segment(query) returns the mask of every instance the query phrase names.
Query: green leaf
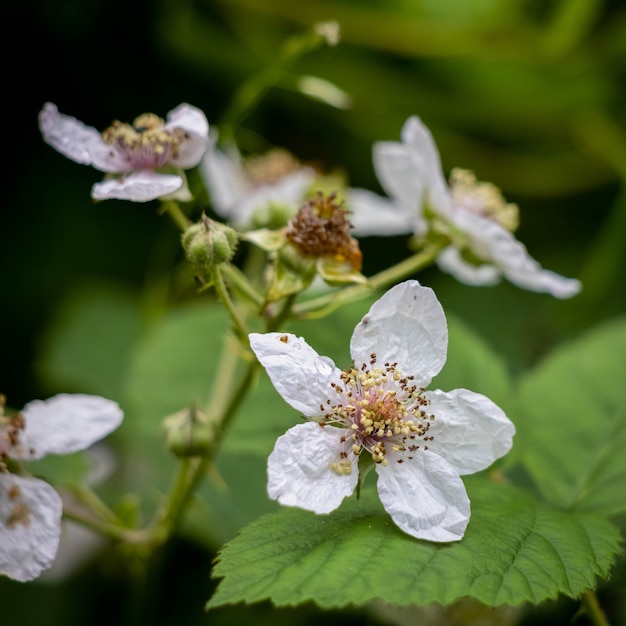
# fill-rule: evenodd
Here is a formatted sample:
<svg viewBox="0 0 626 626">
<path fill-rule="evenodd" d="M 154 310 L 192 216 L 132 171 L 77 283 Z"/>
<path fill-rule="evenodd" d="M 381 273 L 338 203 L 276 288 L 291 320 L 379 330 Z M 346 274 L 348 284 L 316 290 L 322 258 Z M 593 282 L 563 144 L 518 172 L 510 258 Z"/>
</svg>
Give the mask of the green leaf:
<svg viewBox="0 0 626 626">
<path fill-rule="evenodd" d="M 488 346 L 480 336 L 458 318 L 447 314 L 449 335 L 447 360 L 442 370 L 431 384 L 429 388 L 440 388 L 445 391 L 457 388 L 465 388 L 485 395 L 504 409 L 510 401 L 510 392 L 511 388 L 509 374 L 502 359 Z"/>
<path fill-rule="evenodd" d="M 43 355 L 38 364 L 41 375 L 52 388 L 73 389 L 102 395 L 121 402 L 131 352 L 140 330 L 140 315 L 137 299 L 119 288 L 96 286 L 81 289 L 71 294 L 64 303 L 46 336 Z"/>
<path fill-rule="evenodd" d="M 557 511 L 533 499 L 510 485 L 500 485 L 479 477 L 467 480 L 473 513 L 464 540 L 449 544 L 439 544 L 413 539 L 396 528 L 370 488 L 360 501 L 350 499 L 328 517 L 288 508 L 261 518 L 247 527 L 221 551 L 213 575 L 223 578 L 207 608 L 240 602 L 251 603 L 269 599 L 277 606 L 290 606 L 309 601 L 326 608 L 362 605 L 376 598 L 397 605 L 449 604 L 468 595 L 490 606 L 538 603 L 562 594 L 574 597 L 596 584 L 596 578 L 606 578 L 621 540 L 617 528 L 604 518 L 589 513 Z"/>
<path fill-rule="evenodd" d="M 169 314 L 152 328 L 139 345 L 133 356 L 128 383 L 128 391 L 135 427 L 141 432 L 150 432 L 158 429 L 163 418 L 193 403 L 200 407 L 205 406 L 211 392 L 214 379 L 218 371 L 223 341 L 229 329 L 226 313 L 220 308 L 206 302 L 180 308 Z"/>
<path fill-rule="evenodd" d="M 548 501 L 565 508 L 574 507 L 609 515 L 626 512 L 626 456 L 622 453 L 626 445 L 626 390 L 624 386 L 624 373 L 626 369 L 626 319 L 621 319 L 601 326 L 580 339 L 556 351 L 523 379 L 519 392 L 519 411 L 517 444 L 520 457 L 543 495 Z"/>
</svg>

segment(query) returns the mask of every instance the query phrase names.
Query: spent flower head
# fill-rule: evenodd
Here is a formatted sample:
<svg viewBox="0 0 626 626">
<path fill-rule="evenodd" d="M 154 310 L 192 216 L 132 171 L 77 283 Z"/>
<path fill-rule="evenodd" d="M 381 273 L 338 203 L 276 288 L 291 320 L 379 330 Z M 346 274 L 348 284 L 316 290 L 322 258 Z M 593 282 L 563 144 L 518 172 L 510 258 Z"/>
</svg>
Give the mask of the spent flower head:
<svg viewBox="0 0 626 626">
<path fill-rule="evenodd" d="M 191 199 L 183 170 L 197 166 L 209 144 L 208 123 L 203 112 L 189 104 L 181 104 L 169 113 L 166 121 L 150 113 L 141 115 L 131 124 L 116 121 L 102 133 L 72 117 L 60 113 L 54 104 L 46 103 L 39 115 L 39 125 L 45 141 L 67 157 L 79 163 L 92 166 L 108 175 L 104 181 L 93 185 L 92 196 L 96 200 L 117 199 L 144 202 L 159 198 L 175 199 L 185 201 Z"/>
<path fill-rule="evenodd" d="M 320 514 L 332 512 L 357 487 L 361 457 L 370 457 L 378 473 L 378 492 L 383 505 L 397 526 L 413 537 L 441 542 L 461 540 L 470 518 L 470 504 L 461 476 L 485 469 L 510 449 L 515 428 L 500 408 L 483 395 L 463 389 L 446 392 L 424 390 L 445 363 L 447 348 L 447 325 L 443 310 L 432 290 L 414 281 L 407 281 L 392 288 L 372 306 L 354 330 L 350 344 L 352 366 L 340 371 L 331 359 L 319 355 L 302 339 L 288 333 L 250 334 L 250 345 L 282 398 L 309 421 L 291 428 L 278 439 L 268 461 L 268 494 L 284 505 L 295 506 Z"/>
<path fill-rule="evenodd" d="M 401 142 L 385 141 L 374 145 L 374 165 L 381 184 L 396 206 L 389 208 L 382 205 L 379 212 L 360 210 L 361 203 L 354 207 L 355 215 L 364 214 L 364 219 L 357 223 L 357 234 L 373 234 L 389 215 L 398 226 L 396 232 L 412 232 L 418 241 L 444 237 L 448 244 L 437 258 L 438 266 L 462 282 L 473 285 L 489 285 L 498 283 L 503 277 L 518 286 L 532 291 L 545 292 L 559 298 L 567 298 L 579 293 L 581 286 L 578 280 L 563 277 L 542 267 L 528 253 L 525 246 L 512 235 L 519 222 L 517 206 L 506 202 L 498 189 L 490 183 L 478 182 L 472 172 L 458 169 L 453 170 L 449 186 L 444 178 L 439 153 L 430 132 L 417 117 L 410 117 L 402 127 Z"/>
<path fill-rule="evenodd" d="M 349 283 L 366 283 L 366 279 L 360 272 L 362 265 L 362 256 L 357 240 L 351 236 L 352 225 L 349 219 L 349 213 L 334 193 L 327 194 L 318 191 L 315 196 L 303 202 L 286 227 L 277 230 L 263 229 L 246 232 L 244 238 L 270 253 L 273 261 L 273 272 L 267 301 L 275 301 L 285 296 L 302 291 L 308 288 L 318 274 L 327 284 L 338 285 Z"/>
<path fill-rule="evenodd" d="M 32 401 L 20 412 L 8 417 L 0 409 L 0 573 L 22 582 L 34 579 L 51 566 L 58 548 L 61 530 L 62 500 L 56 491 L 47 483 L 34 477 L 14 473 L 8 470 L 13 462 L 39 459 L 48 454 L 66 454 L 85 449 L 117 428 L 124 415 L 116 402 L 96 396 L 60 394 L 45 401 Z"/>
</svg>

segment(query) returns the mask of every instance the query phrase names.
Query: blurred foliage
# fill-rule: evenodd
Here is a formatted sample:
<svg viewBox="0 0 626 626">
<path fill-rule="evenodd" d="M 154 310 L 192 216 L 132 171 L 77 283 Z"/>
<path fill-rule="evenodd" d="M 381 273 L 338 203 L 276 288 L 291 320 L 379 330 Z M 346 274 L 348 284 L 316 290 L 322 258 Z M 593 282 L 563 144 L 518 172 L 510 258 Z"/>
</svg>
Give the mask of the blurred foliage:
<svg viewBox="0 0 626 626">
<path fill-rule="evenodd" d="M 418 278 L 434 287 L 447 312 L 458 314 L 461 341 L 496 349 L 498 361 L 482 362 L 493 374 L 490 392 L 505 398 L 508 372 L 518 374 L 561 342 L 579 336 L 584 329 L 625 312 L 626 220 L 626 7 L 618 0 L 315 0 L 175 0 L 19 2 L 8 0 L 0 9 L 3 22 L 42 53 L 18 54 L 10 37 L 4 37 L 6 142 L 5 193 L 0 219 L 0 318 L 2 322 L 2 391 L 14 407 L 61 390 L 109 394 L 124 405 L 129 418 L 115 443 L 133 458 L 114 475 L 116 495 L 150 477 L 152 498 L 167 487 L 173 463 L 163 448 L 155 425 L 139 430 L 163 387 L 150 367 L 160 365 L 154 351 L 169 351 L 165 329 L 175 333 L 176 321 L 196 311 L 169 311 L 195 296 L 190 276 L 177 265 L 182 258 L 175 226 L 155 216 L 154 207 L 115 202 L 92 205 L 88 191 L 100 174 L 67 161 L 41 142 L 35 119 L 46 99 L 90 125 L 103 128 L 115 118 L 127 120 L 146 110 L 162 115 L 183 100 L 200 107 L 218 127 L 235 92 L 244 80 L 272 64 L 285 39 L 320 20 L 337 19 L 343 37 L 338 47 L 319 49 L 288 68 L 235 135 L 243 151 L 262 151 L 273 145 L 285 146 L 302 159 L 345 170 L 353 184 L 378 189 L 371 164 L 372 141 L 397 138 L 405 118 L 417 113 L 432 130 L 446 170 L 462 165 L 500 186 L 508 198 L 521 206 L 520 238 L 544 267 L 583 279 L 585 291 L 572 301 L 557 301 L 504 284 L 495 288 L 472 289 L 430 269 Z M 144 590 L 127 583 L 113 549 L 84 573 L 57 585 L 20 585 L 0 579 L 4 620 L 42 625 L 120 622 L 126 613 L 130 624 L 319 623 L 320 611 L 312 607 L 276 610 L 267 605 L 202 612 L 215 547 L 201 528 L 208 518 L 217 526 L 212 536 L 227 539 L 245 522 L 274 508 L 261 493 L 263 478 L 254 443 L 235 437 L 227 441 L 213 478 L 199 496 L 184 532 Z M 366 275 L 401 259 L 404 241 L 371 239 L 362 242 Z M 350 96 L 351 109 L 333 108 L 299 92 L 302 76 L 328 80 Z M 623 559 L 599 594 L 615 624 L 626 619 L 626 605 L 617 591 L 626 579 Z M 565 599 L 528 612 L 523 624 L 569 623 L 578 607 Z M 375 618 L 360 612 L 324 612 L 325 624 L 403 623 L 400 618 L 382 610 Z M 243 511 L 228 509 L 224 476 L 237 494 L 251 493 Z M 196 348 L 210 370 L 214 338 L 201 336 Z M 276 432 L 290 421 L 289 409 L 274 398 Z M 270 386 L 261 379 L 256 400 L 272 404 Z M 345 347 L 352 319 L 343 326 L 329 326 Z M 338 344 L 330 334 L 315 346 L 330 355 Z M 607 369 L 620 366 L 610 345 L 601 357 Z M 442 388 L 456 387 L 454 369 L 441 374 Z M 150 597 L 150 585 L 169 588 L 168 598 Z M 254 400 L 244 407 L 242 420 L 254 418 Z M 538 383 L 528 376 L 523 387 L 532 396 Z M 207 380 L 211 371 L 199 370 L 196 381 Z M 450 369 L 458 361 L 451 344 Z M 479 334 L 463 335 L 464 324 Z M 548 419 L 531 409 L 533 420 Z"/>
</svg>

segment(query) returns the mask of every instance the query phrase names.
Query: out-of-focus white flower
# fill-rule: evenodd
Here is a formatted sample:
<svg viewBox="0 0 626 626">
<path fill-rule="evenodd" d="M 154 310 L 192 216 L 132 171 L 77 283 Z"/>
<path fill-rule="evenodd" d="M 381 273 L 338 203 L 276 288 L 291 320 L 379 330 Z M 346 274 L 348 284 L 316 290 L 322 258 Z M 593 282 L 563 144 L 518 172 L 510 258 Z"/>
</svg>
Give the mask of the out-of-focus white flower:
<svg viewBox="0 0 626 626">
<path fill-rule="evenodd" d="M 144 114 L 137 118 L 132 125 L 116 122 L 101 134 L 94 128 L 85 125 L 75 118 L 60 113 L 54 104 L 46 103 L 39 115 L 39 125 L 45 141 L 67 157 L 79 163 L 92 166 L 110 175 L 102 182 L 95 184 L 92 189 L 92 197 L 97 200 L 116 199 L 144 202 L 158 198 L 168 198 L 186 201 L 191 199 L 183 170 L 197 166 L 209 144 L 208 123 L 203 112 L 187 104 L 181 104 L 169 113 L 165 122 L 154 114 Z"/>
<path fill-rule="evenodd" d="M 15 474 L 8 471 L 6 462 L 39 459 L 48 454 L 67 454 L 85 449 L 117 428 L 122 421 L 123 413 L 115 402 L 97 396 L 60 394 L 45 401 L 37 400 L 29 403 L 21 412 L 10 417 L 0 416 L 0 573 L 19 581 L 33 580 L 51 566 L 57 552 L 61 530 L 62 500 L 56 491 L 47 483 L 39 479 Z"/>
<path fill-rule="evenodd" d="M 213 142 L 202 161 L 200 170 L 211 200 L 214 211 L 235 226 L 243 229 L 262 226 L 283 226 L 298 210 L 307 197 L 307 193 L 317 176 L 313 169 L 302 165 L 287 150 L 275 149 L 263 155 L 248 158 L 244 160 L 234 148 L 227 153 L 219 150 Z"/>
<path fill-rule="evenodd" d="M 517 207 L 505 201 L 498 189 L 490 183 L 477 182 L 472 173 L 457 169 L 453 171 L 449 186 L 443 175 L 439 153 L 430 132 L 417 117 L 410 117 L 404 125 L 401 134 L 401 142 L 385 141 L 374 144 L 374 164 L 379 181 L 396 206 L 385 209 L 386 200 L 379 198 L 380 210 L 376 211 L 374 203 L 368 212 L 368 203 L 357 197 L 353 207 L 356 235 L 379 233 L 381 227 L 386 229 L 389 215 L 398 226 L 395 233 L 411 232 L 418 238 L 441 234 L 450 240 L 450 245 L 441 252 L 437 259 L 438 266 L 464 283 L 475 285 L 488 285 L 497 283 L 503 277 L 519 287 L 538 292 L 546 292 L 558 298 L 569 298 L 581 290 L 580 282 L 544 269 L 528 253 L 525 247 L 511 232 L 517 227 Z"/>
<path fill-rule="evenodd" d="M 380 499 L 397 526 L 413 537 L 442 542 L 462 539 L 470 517 L 470 504 L 461 476 L 482 470 L 510 449 L 515 428 L 500 408 L 484 396 L 461 388 L 450 392 L 423 390 L 445 363 L 447 348 L 447 323 L 441 306 L 431 289 L 409 280 L 394 287 L 378 300 L 355 328 L 350 344 L 353 365 L 342 371 L 329 358 L 318 355 L 303 339 L 287 333 L 250 334 L 250 344 L 282 398 L 307 418 L 308 422 L 294 426 L 278 439 L 268 461 L 268 494 L 284 505 L 295 506 L 321 514 L 333 511 L 357 487 L 360 455 L 370 454 L 376 466 Z"/>
</svg>

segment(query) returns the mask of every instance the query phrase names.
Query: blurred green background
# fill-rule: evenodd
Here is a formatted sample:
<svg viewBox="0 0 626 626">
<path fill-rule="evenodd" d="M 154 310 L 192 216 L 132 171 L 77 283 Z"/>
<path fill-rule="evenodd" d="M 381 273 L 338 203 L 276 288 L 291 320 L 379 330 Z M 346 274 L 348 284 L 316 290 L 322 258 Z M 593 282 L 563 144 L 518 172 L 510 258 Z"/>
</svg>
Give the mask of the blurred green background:
<svg viewBox="0 0 626 626">
<path fill-rule="evenodd" d="M 171 268 L 181 259 L 176 227 L 156 215 L 156 204 L 90 201 L 90 186 L 102 177 L 95 170 L 74 164 L 41 141 L 36 116 L 46 100 L 56 103 L 60 110 L 102 130 L 114 119 L 129 120 L 148 110 L 163 116 L 182 101 L 203 109 L 211 124 L 218 124 L 240 83 L 273 62 L 283 41 L 321 20 L 336 19 L 342 28 L 338 47 L 319 49 L 295 63 L 244 124 L 238 136 L 242 150 L 259 151 L 271 145 L 286 146 L 299 158 L 346 170 L 352 184 L 380 191 L 371 163 L 371 145 L 375 140 L 396 139 L 407 116 L 420 115 L 438 142 L 445 172 L 458 165 L 501 187 L 507 199 L 521 205 L 521 226 L 517 235 L 543 267 L 584 281 L 583 293 L 569 302 L 503 285 L 493 288 L 470 288 L 432 269 L 422 274 L 419 280 L 434 287 L 446 310 L 461 317 L 502 357 L 513 374 L 533 363 L 554 346 L 603 320 L 625 313 L 626 226 L 626 8 L 621 1 L 579 0 L 315 0 L 147 0 L 141 1 L 5 0 L 1 9 L 4 27 L 19 34 L 20 48 L 8 37 L 3 38 L 4 77 L 5 192 L 0 221 L 0 303 L 2 334 L 0 390 L 17 409 L 31 399 L 62 391 L 91 391 L 64 388 L 39 365 L 52 325 L 77 292 L 105 285 L 140 297 L 146 322 L 193 295 L 193 286 Z M 29 605 L 25 624 L 116 622 L 133 600 L 122 578 L 94 569 L 62 586 L 21 586 L 0 579 L 0 597 L 8 592 L 17 606 L 37 594 L 47 609 Z M 211 555 L 183 542 L 171 555 L 170 597 L 160 599 L 149 622 L 159 624 L 240 622 L 313 623 L 319 617 L 313 608 L 276 612 L 267 607 L 249 612 L 202 615 Z M 362 240 L 366 275 L 406 256 L 404 238 Z M 330 81 L 350 95 L 350 108 L 334 108 L 299 93 L 299 78 L 310 74 Z M 527 623 L 553 623 L 560 610 L 571 617 L 575 611 L 567 602 L 534 613 Z M 362 613 L 325 616 L 340 623 L 376 623 Z M 115 317 L 102 316 L 110 334 L 115 335 Z"/>
</svg>

